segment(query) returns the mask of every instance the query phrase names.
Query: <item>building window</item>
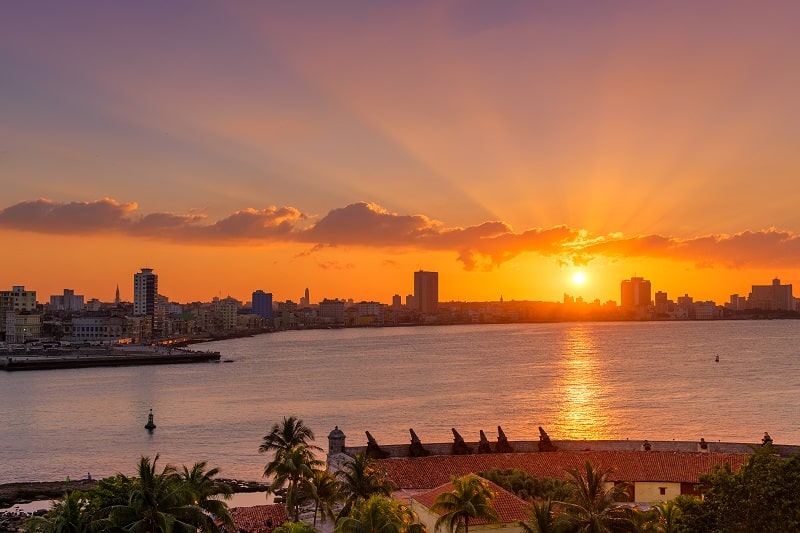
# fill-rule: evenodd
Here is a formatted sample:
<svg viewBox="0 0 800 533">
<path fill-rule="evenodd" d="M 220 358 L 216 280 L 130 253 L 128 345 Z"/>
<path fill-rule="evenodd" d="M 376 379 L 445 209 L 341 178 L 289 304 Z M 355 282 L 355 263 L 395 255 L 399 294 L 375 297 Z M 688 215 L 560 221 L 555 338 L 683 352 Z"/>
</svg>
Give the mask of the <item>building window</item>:
<svg viewBox="0 0 800 533">
<path fill-rule="evenodd" d="M 666 487 L 659 487 L 660 495 L 665 495 L 666 493 Z"/>
</svg>

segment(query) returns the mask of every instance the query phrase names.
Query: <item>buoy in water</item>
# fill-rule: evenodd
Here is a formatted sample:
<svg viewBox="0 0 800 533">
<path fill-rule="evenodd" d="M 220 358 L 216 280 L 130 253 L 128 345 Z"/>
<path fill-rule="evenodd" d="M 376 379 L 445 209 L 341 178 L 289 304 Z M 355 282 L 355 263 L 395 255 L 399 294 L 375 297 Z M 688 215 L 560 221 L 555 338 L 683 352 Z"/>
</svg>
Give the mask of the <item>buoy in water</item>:
<svg viewBox="0 0 800 533">
<path fill-rule="evenodd" d="M 719 359 L 720 361 L 718 354 L 715 359 L 715 362 L 719 362 Z"/>
<path fill-rule="evenodd" d="M 156 426 L 154 422 L 152 409 L 150 409 L 150 411 L 148 415 L 148 420 L 145 426 L 144 427 L 150 431 L 155 430 Z"/>
</svg>

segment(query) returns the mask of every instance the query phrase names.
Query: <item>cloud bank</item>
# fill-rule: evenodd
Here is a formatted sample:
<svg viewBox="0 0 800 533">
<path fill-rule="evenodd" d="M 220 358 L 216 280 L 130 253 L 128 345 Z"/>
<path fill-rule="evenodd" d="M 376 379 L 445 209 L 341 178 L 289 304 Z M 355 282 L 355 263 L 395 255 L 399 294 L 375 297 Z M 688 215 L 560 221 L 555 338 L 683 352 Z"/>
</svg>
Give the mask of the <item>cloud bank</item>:
<svg viewBox="0 0 800 533">
<path fill-rule="evenodd" d="M 0 228 L 46 234 L 83 236 L 108 234 L 189 244 L 216 246 L 234 246 L 246 243 L 297 243 L 309 245 L 309 253 L 324 247 L 362 247 L 386 250 L 411 251 L 452 252 L 466 270 L 490 270 L 521 254 L 529 253 L 553 258 L 567 264 L 586 264 L 597 258 L 647 258 L 690 262 L 699 267 L 723 266 L 731 268 L 780 266 L 800 260 L 800 235 L 772 228 L 754 231 L 749 230 L 731 235 L 706 235 L 685 239 L 661 235 L 641 235 L 629 237 L 618 234 L 593 236 L 582 230 L 562 226 L 514 231 L 511 226 L 501 221 L 489 221 L 466 227 L 445 227 L 441 222 L 423 215 L 407 215 L 392 213 L 376 204 L 361 202 L 334 209 L 320 219 L 292 207 L 269 207 L 262 209 L 242 209 L 214 222 L 199 214 L 140 213 L 136 203 L 121 203 L 108 197 L 97 201 L 60 203 L 44 199 L 22 202 L 0 210 Z"/>
</svg>

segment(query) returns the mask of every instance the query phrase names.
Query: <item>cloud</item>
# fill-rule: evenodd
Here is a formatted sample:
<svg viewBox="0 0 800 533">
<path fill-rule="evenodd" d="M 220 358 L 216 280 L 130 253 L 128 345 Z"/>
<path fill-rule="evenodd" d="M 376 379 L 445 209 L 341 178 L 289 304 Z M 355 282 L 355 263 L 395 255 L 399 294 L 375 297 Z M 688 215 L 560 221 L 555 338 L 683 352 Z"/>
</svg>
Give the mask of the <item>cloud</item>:
<svg viewBox="0 0 800 533">
<path fill-rule="evenodd" d="M 503 221 L 488 221 L 465 227 L 445 227 L 443 223 L 424 215 L 408 215 L 393 213 L 373 203 L 361 202 L 334 209 L 320 219 L 292 207 L 273 207 L 239 210 L 217 221 L 208 221 L 204 214 L 139 213 L 137 203 L 121 203 L 109 197 L 97 201 L 58 203 L 45 199 L 22 202 L 0 210 L 0 228 L 48 234 L 75 235 L 111 234 L 189 244 L 221 246 L 249 243 L 299 243 L 310 247 L 297 257 L 312 255 L 324 249 L 339 247 L 364 247 L 398 252 L 407 251 L 451 252 L 466 270 L 491 270 L 520 255 L 528 253 L 552 258 L 561 264 L 585 265 L 600 257 L 615 259 L 634 257 L 689 262 L 699 267 L 723 266 L 729 268 L 783 266 L 800 261 L 800 234 L 775 229 L 749 230 L 730 235 L 707 235 L 684 239 L 662 235 L 642 235 L 627 237 L 619 233 L 592 235 L 584 230 L 561 226 L 529 229 L 519 233 Z M 323 269 L 350 268 L 349 264 L 320 263 Z"/>
<path fill-rule="evenodd" d="M 581 253 L 587 256 L 636 257 L 667 259 L 694 263 L 698 267 L 709 267 L 717 265 L 732 268 L 783 266 L 800 261 L 800 235 L 787 231 L 780 231 L 773 228 L 756 231 L 749 230 L 731 235 L 710 235 L 684 239 L 680 239 L 657 235 L 651 235 L 626 238 L 616 235 L 605 241 L 597 242 L 582 248 Z"/>
<path fill-rule="evenodd" d="M 119 229 L 127 226 L 129 214 L 137 209 L 137 203 L 121 204 L 110 198 L 89 202 L 74 202 L 58 204 L 46 199 L 40 199 L 16 204 L 0 211 L 0 227 L 18 230 L 54 234 L 84 234 Z"/>
</svg>

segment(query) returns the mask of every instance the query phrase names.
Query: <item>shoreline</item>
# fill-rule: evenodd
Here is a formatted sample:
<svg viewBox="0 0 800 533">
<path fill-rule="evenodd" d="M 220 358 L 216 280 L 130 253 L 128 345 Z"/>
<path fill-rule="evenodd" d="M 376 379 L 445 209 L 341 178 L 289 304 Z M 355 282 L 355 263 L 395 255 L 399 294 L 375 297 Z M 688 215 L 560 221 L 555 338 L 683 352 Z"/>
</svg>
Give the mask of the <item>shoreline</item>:
<svg viewBox="0 0 800 533">
<path fill-rule="evenodd" d="M 67 492 L 76 490 L 85 491 L 97 485 L 99 480 L 84 479 L 79 480 L 39 482 L 20 482 L 0 483 L 0 508 L 6 508 L 35 501 L 50 500 L 59 498 Z M 249 493 L 266 491 L 269 484 L 264 482 L 229 479 L 219 479 L 220 482 L 227 483 L 235 493 Z"/>
</svg>

